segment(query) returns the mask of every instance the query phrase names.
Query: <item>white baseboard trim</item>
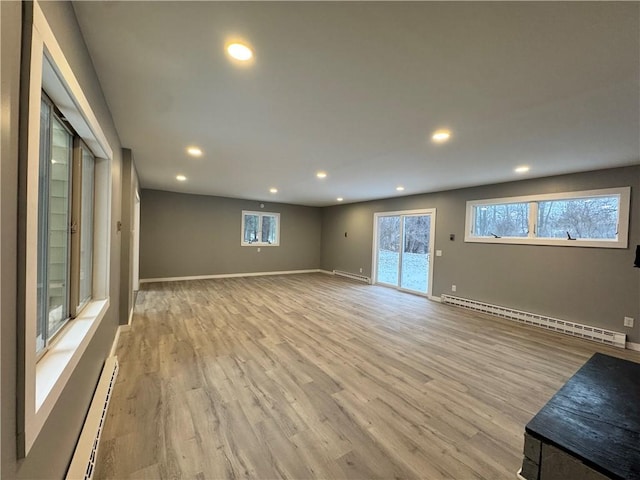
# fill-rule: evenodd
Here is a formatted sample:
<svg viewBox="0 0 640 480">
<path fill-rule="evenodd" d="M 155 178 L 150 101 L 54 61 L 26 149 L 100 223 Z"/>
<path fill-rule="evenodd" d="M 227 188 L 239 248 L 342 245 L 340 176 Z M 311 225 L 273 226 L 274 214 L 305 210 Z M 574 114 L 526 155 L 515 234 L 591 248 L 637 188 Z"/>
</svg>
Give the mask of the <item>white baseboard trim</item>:
<svg viewBox="0 0 640 480">
<path fill-rule="evenodd" d="M 109 355 L 109 357 L 111 357 L 115 356 L 115 353 L 117 349 L 119 338 L 121 331 L 120 325 L 116 330 L 116 332 L 114 338 Z"/>
<path fill-rule="evenodd" d="M 119 341 L 119 338 L 121 333 L 129 330 L 130 329 L 130 325 L 120 325 L 116 330 L 116 331 L 110 352 L 109 356 L 111 357 L 115 356 L 117 349 Z"/>
<path fill-rule="evenodd" d="M 332 275 L 333 277 L 334 273 L 333 271 L 329 271 L 321 269 L 319 269 L 319 273 L 322 273 L 328 275 Z"/>
<path fill-rule="evenodd" d="M 439 296 L 432 295 L 427 297 L 433 301 L 435 301 L 441 303 L 442 301 L 441 297 Z"/>
<path fill-rule="evenodd" d="M 369 284 L 372 284 L 372 279 L 369 277 L 361 273 L 353 273 L 348 271 L 336 270 L 334 269 L 332 273 L 336 276 L 347 278 Z"/>
<path fill-rule="evenodd" d="M 131 328 L 130 327 L 132 323 L 132 321 L 134 310 L 133 306 L 130 310 L 128 319 L 127 326 L 127 327 Z"/>
<path fill-rule="evenodd" d="M 202 280 L 209 279 L 231 278 L 244 277 L 265 276 L 282 275 L 316 273 L 322 272 L 320 269 L 306 269 L 304 270 L 281 271 L 263 272 L 235 273 L 227 274 L 202 275 L 196 276 L 172 277 L 151 278 L 147 279 L 139 279 L 140 283 L 164 282 L 177 281 Z"/>
<path fill-rule="evenodd" d="M 630 350 L 636 351 L 640 351 L 640 343 L 626 342 L 626 348 Z"/>
</svg>

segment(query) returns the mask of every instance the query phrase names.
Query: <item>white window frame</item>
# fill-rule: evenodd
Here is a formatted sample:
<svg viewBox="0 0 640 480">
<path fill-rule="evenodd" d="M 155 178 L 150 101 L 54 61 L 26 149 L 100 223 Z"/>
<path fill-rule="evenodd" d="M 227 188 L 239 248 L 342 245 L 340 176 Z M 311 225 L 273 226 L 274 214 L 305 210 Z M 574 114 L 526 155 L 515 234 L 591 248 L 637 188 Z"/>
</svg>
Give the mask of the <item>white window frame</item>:
<svg viewBox="0 0 640 480">
<path fill-rule="evenodd" d="M 436 214 L 437 212 L 435 208 L 430 208 L 426 209 L 418 209 L 398 211 L 379 212 L 375 212 L 373 218 L 372 266 L 372 271 L 371 273 L 372 283 L 386 286 L 417 295 L 426 297 L 433 300 L 440 298 L 433 295 L 433 290 L 434 268 L 435 263 L 434 258 L 436 255 L 435 245 L 436 225 Z M 412 216 L 415 215 L 429 215 L 431 218 L 431 224 L 429 242 L 429 252 L 430 256 L 429 265 L 427 289 L 426 293 L 417 292 L 412 290 L 405 289 L 399 286 L 390 285 L 378 281 L 378 273 L 377 269 L 378 255 L 378 221 L 380 217 L 391 216 Z"/>
<path fill-rule="evenodd" d="M 251 211 L 243 210 L 241 218 L 241 246 L 269 246 L 271 247 L 280 245 L 280 213 L 271 212 Z M 259 232 L 258 237 L 261 238 L 262 218 L 264 216 L 276 217 L 276 228 L 277 240 L 275 243 L 271 243 L 259 241 L 253 242 L 245 242 L 245 215 L 255 215 L 259 217 Z"/>
<path fill-rule="evenodd" d="M 465 236 L 464 241 L 474 243 L 523 244 L 581 247 L 612 248 L 628 248 L 628 236 L 631 187 L 616 187 L 603 189 L 512 197 L 466 201 Z M 618 233 L 616 239 L 578 239 L 574 240 L 555 238 L 536 237 L 538 210 L 538 202 L 556 200 L 576 199 L 599 196 L 618 196 L 620 200 L 618 215 Z M 512 203 L 529 203 L 528 217 L 529 227 L 528 237 L 495 237 L 476 236 L 473 232 L 475 207 Z"/>
<path fill-rule="evenodd" d="M 111 171 L 112 150 L 83 91 L 63 53 L 37 1 L 33 5 L 33 23 L 30 66 L 26 166 L 25 274 L 24 293 L 24 314 L 19 328 L 24 330 L 24 344 L 20 346 L 24 360 L 24 368 L 19 368 L 21 388 L 19 392 L 22 408 L 18 408 L 18 451 L 20 458 L 27 455 L 109 308 L 109 270 L 112 178 Z M 38 359 L 36 353 L 38 227 L 38 190 L 40 123 L 40 103 L 43 89 L 95 155 L 93 291 L 91 299 L 76 318 L 60 331 L 45 353 Z"/>
</svg>

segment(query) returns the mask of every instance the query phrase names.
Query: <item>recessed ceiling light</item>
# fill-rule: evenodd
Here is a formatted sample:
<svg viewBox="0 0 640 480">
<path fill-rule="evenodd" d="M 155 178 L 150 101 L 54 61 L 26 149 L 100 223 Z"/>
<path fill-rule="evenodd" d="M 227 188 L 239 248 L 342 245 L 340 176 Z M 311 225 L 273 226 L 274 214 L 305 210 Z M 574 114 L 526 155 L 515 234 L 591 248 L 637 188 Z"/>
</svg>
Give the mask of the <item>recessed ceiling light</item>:
<svg viewBox="0 0 640 480">
<path fill-rule="evenodd" d="M 269 192 L 270 190 L 270 194 L 271 193 L 273 194 L 278 193 L 278 189 L 276 188 L 270 188 Z"/>
<path fill-rule="evenodd" d="M 327 173 L 323 171 L 319 171 L 316 173 L 316 177 L 320 179 L 323 179 L 327 177 Z"/>
<path fill-rule="evenodd" d="M 230 56 L 235 59 L 241 61 L 248 61 L 253 57 L 253 53 L 251 49 L 247 46 L 241 43 L 232 43 L 227 46 L 227 51 Z"/>
<path fill-rule="evenodd" d="M 197 147 L 192 146 L 187 148 L 187 152 L 189 155 L 198 157 L 202 155 L 203 153 L 201 149 Z"/>
<path fill-rule="evenodd" d="M 338 197 L 336 200 L 339 202 L 342 202 L 344 199 L 342 197 Z"/>
<path fill-rule="evenodd" d="M 516 168 L 513 170 L 517 173 L 525 173 L 529 171 L 531 167 L 524 165 Z"/>
<path fill-rule="evenodd" d="M 406 189 L 402 186 L 397 186 L 396 189 L 398 191 L 403 191 Z"/>
<path fill-rule="evenodd" d="M 176 180 L 181 181 L 186 181 L 186 176 L 180 174 L 176 176 Z"/>
<path fill-rule="evenodd" d="M 449 140 L 451 136 L 451 132 L 448 130 L 441 129 L 443 130 L 438 130 L 434 132 L 432 136 L 432 140 L 437 143 L 443 143 Z"/>
</svg>

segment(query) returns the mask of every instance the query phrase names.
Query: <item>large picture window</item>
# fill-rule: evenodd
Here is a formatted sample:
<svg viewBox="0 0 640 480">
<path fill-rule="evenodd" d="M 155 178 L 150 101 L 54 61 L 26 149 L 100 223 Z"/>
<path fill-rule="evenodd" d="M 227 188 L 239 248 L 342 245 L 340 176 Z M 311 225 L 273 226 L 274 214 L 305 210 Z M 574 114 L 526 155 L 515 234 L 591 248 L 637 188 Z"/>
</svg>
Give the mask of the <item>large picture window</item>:
<svg viewBox="0 0 640 480">
<path fill-rule="evenodd" d="M 626 248 L 628 243 L 630 187 L 619 188 L 495 199 L 477 200 L 467 202 L 465 241 L 470 242 L 535 244 L 619 248 Z"/>
<path fill-rule="evenodd" d="M 242 230 L 241 245 L 246 246 L 279 246 L 280 217 L 280 213 L 242 211 Z"/>
</svg>

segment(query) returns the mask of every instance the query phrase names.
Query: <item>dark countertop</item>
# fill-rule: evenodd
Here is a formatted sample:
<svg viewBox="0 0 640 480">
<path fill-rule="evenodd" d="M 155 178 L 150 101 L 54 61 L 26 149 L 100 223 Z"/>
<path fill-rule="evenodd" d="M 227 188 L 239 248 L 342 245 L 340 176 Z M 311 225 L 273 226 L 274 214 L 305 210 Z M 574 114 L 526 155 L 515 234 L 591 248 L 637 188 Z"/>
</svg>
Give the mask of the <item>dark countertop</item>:
<svg viewBox="0 0 640 480">
<path fill-rule="evenodd" d="M 615 479 L 640 480 L 640 364 L 596 353 L 554 396 L 535 416 L 526 426 L 527 433 L 559 448 L 578 458 L 596 471 Z"/>
</svg>

